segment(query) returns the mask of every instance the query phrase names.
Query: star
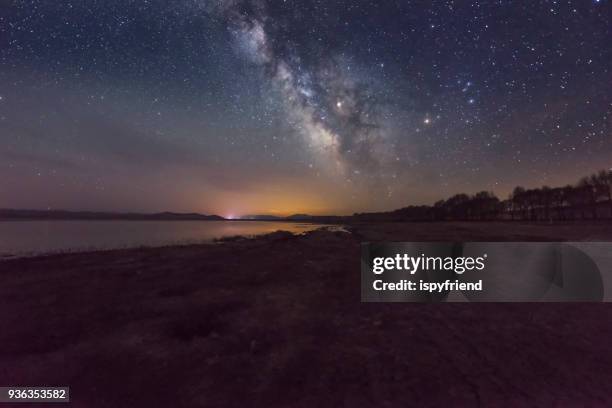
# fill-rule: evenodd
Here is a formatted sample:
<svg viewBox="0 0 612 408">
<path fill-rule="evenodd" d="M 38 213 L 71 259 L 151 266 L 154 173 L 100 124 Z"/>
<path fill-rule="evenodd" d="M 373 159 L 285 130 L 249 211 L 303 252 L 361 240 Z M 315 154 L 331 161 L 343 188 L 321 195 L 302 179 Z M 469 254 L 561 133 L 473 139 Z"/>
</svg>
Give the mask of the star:
<svg viewBox="0 0 612 408">
<path fill-rule="evenodd" d="M 175 1 L 170 8 L 161 1 L 143 0 L 139 2 L 67 2 L 67 10 L 83 19 L 65 19 L 50 2 L 16 2 L 0 25 L 0 35 L 7 38 L 0 52 L 0 65 L 14 68 L 0 77 L 0 124 L 9 135 L 10 156 L 23 159 L 58 182 L 51 187 L 79 185 L 63 195 L 32 187 L 33 208 L 51 198 L 59 204 L 97 207 L 94 179 L 104 175 L 107 201 L 123 208 L 179 207 L 238 214 L 232 203 L 215 195 L 238 198 L 246 203 L 258 194 L 248 187 L 281 180 L 266 199 L 287 202 L 294 185 L 308 185 L 323 207 L 356 210 L 379 206 L 367 181 L 398 175 L 390 210 L 439 196 L 443 183 L 426 183 L 424 175 L 444 172 L 444 179 L 459 192 L 469 179 L 473 186 L 487 186 L 504 177 L 496 193 L 501 197 L 515 184 L 531 182 L 524 175 L 551 173 L 568 161 L 568 169 L 609 167 L 610 91 L 593 85 L 612 81 L 608 59 L 612 49 L 608 36 L 607 0 L 594 0 L 561 8 L 559 1 L 529 3 L 529 14 L 534 17 L 518 30 L 509 30 L 503 21 L 523 21 L 527 6 L 504 1 L 476 2 L 460 10 L 451 2 L 433 2 L 427 9 L 414 2 L 348 2 L 343 2 L 268 0 Z M 8 197 L 20 195 L 16 187 L 28 177 L 0 172 L 0 184 Z M 136 196 L 121 180 L 137 180 L 165 202 Z M 183 194 L 158 179 L 159 169 L 167 169 L 164 180 L 187 180 L 180 184 L 193 193 Z M 574 170 L 563 170 L 552 183 L 573 183 Z M 349 176 L 355 181 L 343 193 L 327 194 Z M 217 208 L 200 208 L 201 202 L 189 197 L 209 197 Z M 520 148 L 521 167 L 509 174 L 516 164 L 511 157 Z M 353 207 L 351 196 L 365 197 Z M 34 144 L 30 135 L 40 135 L 40 144 Z M 479 167 L 477 178 L 468 169 Z"/>
</svg>

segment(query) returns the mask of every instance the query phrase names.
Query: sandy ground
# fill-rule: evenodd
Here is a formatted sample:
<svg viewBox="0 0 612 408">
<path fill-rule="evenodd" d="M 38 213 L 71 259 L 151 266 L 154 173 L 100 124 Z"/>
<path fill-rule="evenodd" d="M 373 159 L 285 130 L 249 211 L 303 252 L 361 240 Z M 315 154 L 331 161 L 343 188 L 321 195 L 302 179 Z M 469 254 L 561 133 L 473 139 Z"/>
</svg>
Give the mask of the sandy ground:
<svg viewBox="0 0 612 408">
<path fill-rule="evenodd" d="M 521 405 L 526 406 L 609 406 L 612 402 L 612 304 L 364 304 L 360 302 L 359 242 L 380 240 L 612 240 L 611 225 L 583 227 L 460 223 L 456 224 L 387 224 L 354 226 L 354 234 L 318 231 L 300 237 L 278 232 L 261 238 L 206 245 L 57 255 L 0 261 L 0 385 L 68 385 L 74 407 L 240 407 L 257 406 L 308 407 Z"/>
</svg>

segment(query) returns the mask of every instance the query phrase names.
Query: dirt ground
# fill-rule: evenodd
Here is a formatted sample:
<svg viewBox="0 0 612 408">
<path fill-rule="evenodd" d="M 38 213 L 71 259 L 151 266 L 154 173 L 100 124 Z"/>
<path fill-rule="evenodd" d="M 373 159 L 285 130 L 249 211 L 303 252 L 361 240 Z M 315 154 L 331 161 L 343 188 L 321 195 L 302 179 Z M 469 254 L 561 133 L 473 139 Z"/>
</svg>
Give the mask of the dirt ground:
<svg viewBox="0 0 612 408">
<path fill-rule="evenodd" d="M 612 240 L 611 225 L 573 226 L 543 226 L 508 224 L 406 224 L 352 225 L 352 233 L 317 231 L 300 236 L 280 232 L 254 239 L 237 239 L 218 244 L 66 254 L 0 261 L 0 385 L 71 386 L 72 407 L 350 407 L 519 405 L 524 406 L 608 406 L 612 404 L 612 304 L 365 304 L 360 302 L 359 242 L 382 240 L 499 240 Z"/>
</svg>

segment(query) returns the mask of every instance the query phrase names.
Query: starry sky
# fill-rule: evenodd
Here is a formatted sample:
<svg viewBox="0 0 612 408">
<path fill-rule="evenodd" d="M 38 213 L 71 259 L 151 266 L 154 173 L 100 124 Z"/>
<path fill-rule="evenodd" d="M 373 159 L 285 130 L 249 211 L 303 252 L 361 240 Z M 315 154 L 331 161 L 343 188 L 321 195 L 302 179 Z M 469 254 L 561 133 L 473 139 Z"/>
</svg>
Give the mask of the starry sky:
<svg viewBox="0 0 612 408">
<path fill-rule="evenodd" d="M 389 210 L 413 204 L 427 204 L 459 192 L 493 191 L 503 198 L 516 186 L 566 185 L 591 172 L 612 167 L 612 17 L 610 0 L 538 1 L 492 1 L 176 0 L 0 0 L 0 207 L 138 211 L 196 211 L 222 215 L 311 213 L 316 214 Z"/>
</svg>

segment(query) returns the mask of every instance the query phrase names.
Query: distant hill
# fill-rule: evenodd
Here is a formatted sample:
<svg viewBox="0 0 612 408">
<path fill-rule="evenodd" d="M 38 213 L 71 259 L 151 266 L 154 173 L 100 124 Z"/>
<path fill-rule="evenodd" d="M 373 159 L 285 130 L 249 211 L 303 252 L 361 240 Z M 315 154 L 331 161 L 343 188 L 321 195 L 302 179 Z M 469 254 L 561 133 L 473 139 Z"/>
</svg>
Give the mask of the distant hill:
<svg viewBox="0 0 612 408">
<path fill-rule="evenodd" d="M 283 217 L 276 216 L 272 215 L 268 215 L 262 214 L 264 215 L 248 215 L 242 216 L 241 215 L 240 220 L 250 220 L 271 221 L 276 221 L 278 220 L 281 221 L 286 219 Z"/>
<path fill-rule="evenodd" d="M 196 220 L 207 221 L 224 220 L 224 218 L 216 215 L 205 215 L 197 213 L 181 213 L 165 212 L 148 214 L 138 213 L 89 212 L 85 211 L 47 210 L 28 210 L 6 209 L 0 209 L 0 219 L 36 219 L 59 220 Z"/>
<path fill-rule="evenodd" d="M 313 216 L 306 214 L 296 214 L 286 217 L 287 220 L 310 220 L 314 218 Z"/>
<path fill-rule="evenodd" d="M 260 215 L 246 215 L 241 217 L 240 220 L 265 221 L 277 221 L 298 222 L 321 223 L 336 223 L 349 221 L 352 217 L 350 216 L 320 215 L 298 214 L 294 214 L 286 217 L 262 214 Z"/>
<path fill-rule="evenodd" d="M 246 215 L 239 218 L 242 220 L 252 220 L 279 221 L 302 220 L 309 220 L 315 217 L 307 214 L 296 214 L 284 217 L 283 216 L 279 216 L 264 214 L 259 215 Z"/>
</svg>

